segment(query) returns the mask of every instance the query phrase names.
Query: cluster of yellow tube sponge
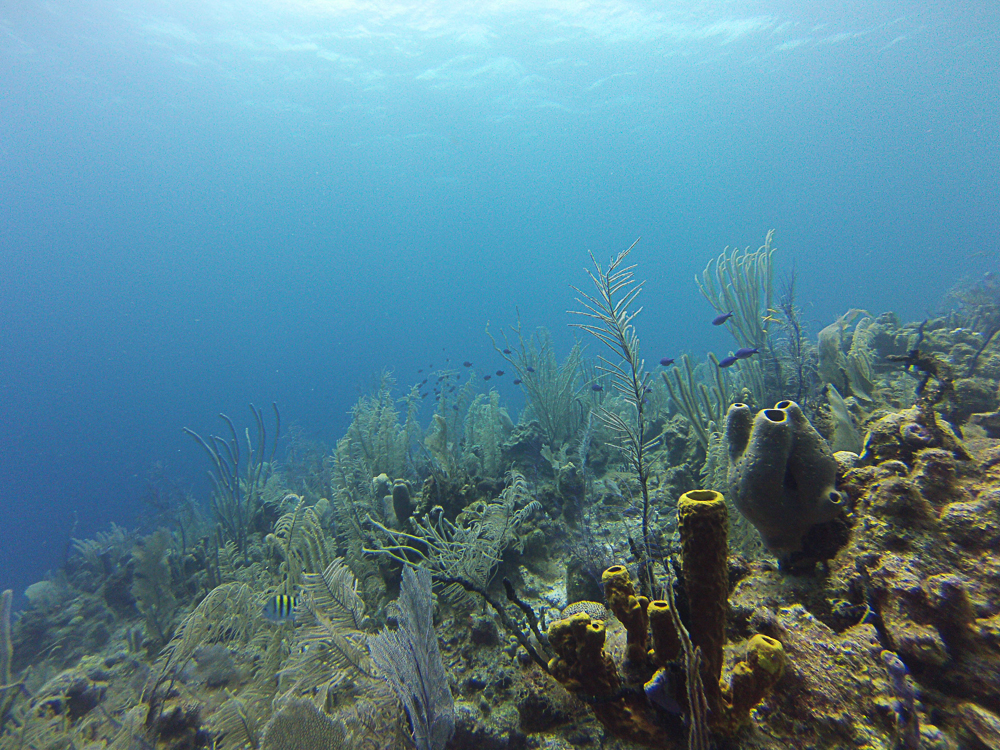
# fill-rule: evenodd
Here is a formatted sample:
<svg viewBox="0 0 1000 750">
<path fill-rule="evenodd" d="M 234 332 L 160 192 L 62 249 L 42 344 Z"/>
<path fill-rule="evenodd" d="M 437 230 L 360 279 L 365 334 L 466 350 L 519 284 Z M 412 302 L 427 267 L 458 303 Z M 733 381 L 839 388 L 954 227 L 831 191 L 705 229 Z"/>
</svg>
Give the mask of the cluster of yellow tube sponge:
<svg viewBox="0 0 1000 750">
<path fill-rule="evenodd" d="M 749 723 L 751 709 L 767 696 L 783 675 L 787 660 L 781 642 L 760 634 L 749 639 L 745 660 L 736 664 L 724 681 L 722 673 L 728 600 L 728 515 L 723 495 L 714 491 L 698 490 L 684 494 L 677 504 L 682 553 L 682 580 L 691 611 L 688 620 L 691 644 L 701 650 L 700 671 L 709 709 L 708 724 L 715 734 L 731 736 Z M 623 688 L 618 667 L 604 649 L 606 632 L 604 623 L 582 612 L 551 624 L 548 630 L 549 641 L 557 656 L 548 663 L 551 673 L 569 689 L 587 698 L 599 720 L 614 734 L 653 747 L 672 747 L 675 739 L 664 736 L 664 709 L 639 691 Z M 639 674 L 647 692 L 660 683 L 682 655 L 682 641 L 668 602 L 638 595 L 624 565 L 608 568 L 602 576 L 608 607 L 622 623 L 627 631 L 626 672 L 630 681 Z M 687 710 L 684 690 L 676 690 L 677 708 Z"/>
</svg>

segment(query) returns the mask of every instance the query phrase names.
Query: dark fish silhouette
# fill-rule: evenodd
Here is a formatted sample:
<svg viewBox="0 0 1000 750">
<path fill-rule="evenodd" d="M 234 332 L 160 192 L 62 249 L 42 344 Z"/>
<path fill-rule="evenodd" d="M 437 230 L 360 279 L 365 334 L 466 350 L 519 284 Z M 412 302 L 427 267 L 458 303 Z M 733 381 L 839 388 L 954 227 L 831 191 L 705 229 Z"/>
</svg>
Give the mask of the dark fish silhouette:
<svg viewBox="0 0 1000 750">
<path fill-rule="evenodd" d="M 483 380 L 485 381 L 489 381 L 490 380 L 492 376 L 488 374 L 483 376 Z"/>
<path fill-rule="evenodd" d="M 464 367 L 471 367 L 473 363 L 470 361 L 465 361 L 462 363 Z"/>
<path fill-rule="evenodd" d="M 675 359 L 673 358 L 669 358 L 665 357 L 660 360 L 660 364 L 665 367 L 670 365 L 674 363 Z"/>
<path fill-rule="evenodd" d="M 603 391 L 603 386 L 599 384 L 594 384 L 591 386 L 591 390 L 595 392 L 599 392 Z"/>
<path fill-rule="evenodd" d="M 718 366 L 721 368 L 727 368 L 731 366 L 737 362 L 739 358 L 735 356 L 728 356 L 719 361 Z"/>
<path fill-rule="evenodd" d="M 515 379 L 512 381 L 514 385 L 518 385 L 521 384 L 522 381 L 519 379 Z"/>
<path fill-rule="evenodd" d="M 418 375 L 419 374 L 423 373 L 423 368 L 421 368 L 417 370 Z"/>
<path fill-rule="evenodd" d="M 495 374 L 499 377 L 504 375 L 505 374 L 503 370 L 497 370 Z"/>
<path fill-rule="evenodd" d="M 504 349 L 503 352 L 505 355 L 509 355 L 512 353 L 511 350 L 507 349 Z"/>
<path fill-rule="evenodd" d="M 526 366 L 526 371 L 530 373 L 534 373 L 535 371 L 535 369 L 533 367 L 529 366 L 527 368 Z"/>
<path fill-rule="evenodd" d="M 712 320 L 712 325 L 717 326 L 723 325 L 724 323 L 732 317 L 734 313 L 732 311 L 727 313 L 719 315 Z"/>
<path fill-rule="evenodd" d="M 739 359 L 745 359 L 755 354 L 759 354 L 759 349 L 755 348 L 739 348 L 735 353 L 735 357 Z"/>
</svg>

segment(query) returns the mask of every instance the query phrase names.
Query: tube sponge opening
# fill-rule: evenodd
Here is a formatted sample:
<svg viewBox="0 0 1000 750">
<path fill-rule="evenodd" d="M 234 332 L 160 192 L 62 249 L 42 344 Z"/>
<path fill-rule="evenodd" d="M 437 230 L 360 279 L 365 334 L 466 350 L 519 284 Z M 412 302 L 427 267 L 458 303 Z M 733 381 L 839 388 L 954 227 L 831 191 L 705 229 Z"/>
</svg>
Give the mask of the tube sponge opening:
<svg viewBox="0 0 1000 750">
<path fill-rule="evenodd" d="M 749 409 L 744 405 L 732 405 L 727 413 L 726 436 L 729 447 L 728 490 L 737 508 L 758 530 L 765 545 L 773 552 L 788 553 L 801 550 L 802 539 L 812 526 L 833 520 L 842 510 L 841 496 L 835 487 L 837 464 L 827 443 L 812 426 L 794 401 L 781 401 L 773 408 L 760 411 L 751 421 Z"/>
</svg>

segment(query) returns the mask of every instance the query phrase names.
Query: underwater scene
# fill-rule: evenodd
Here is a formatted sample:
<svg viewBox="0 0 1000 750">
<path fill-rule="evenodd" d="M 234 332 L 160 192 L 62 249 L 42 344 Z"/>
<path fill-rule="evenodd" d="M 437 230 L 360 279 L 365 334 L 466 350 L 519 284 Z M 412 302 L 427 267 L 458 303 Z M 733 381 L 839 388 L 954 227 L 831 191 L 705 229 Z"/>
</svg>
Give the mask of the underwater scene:
<svg viewBox="0 0 1000 750">
<path fill-rule="evenodd" d="M 748 2 L 344 0 L 22 0 L 0 6 L 0 750 L 638 750 L 1000 750 L 1000 17 L 990 4 Z"/>
</svg>

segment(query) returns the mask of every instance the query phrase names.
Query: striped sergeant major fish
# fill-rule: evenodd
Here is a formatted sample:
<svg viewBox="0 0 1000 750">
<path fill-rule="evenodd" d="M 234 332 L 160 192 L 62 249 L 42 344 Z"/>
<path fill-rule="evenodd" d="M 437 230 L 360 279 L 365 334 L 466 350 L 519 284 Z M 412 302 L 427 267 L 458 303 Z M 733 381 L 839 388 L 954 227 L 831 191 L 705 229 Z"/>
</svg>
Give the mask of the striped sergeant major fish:
<svg viewBox="0 0 1000 750">
<path fill-rule="evenodd" d="M 267 601 L 263 608 L 262 613 L 265 619 L 272 623 L 278 624 L 291 621 L 294 622 L 294 611 L 298 601 L 296 597 L 278 594 L 272 597 Z"/>
</svg>

